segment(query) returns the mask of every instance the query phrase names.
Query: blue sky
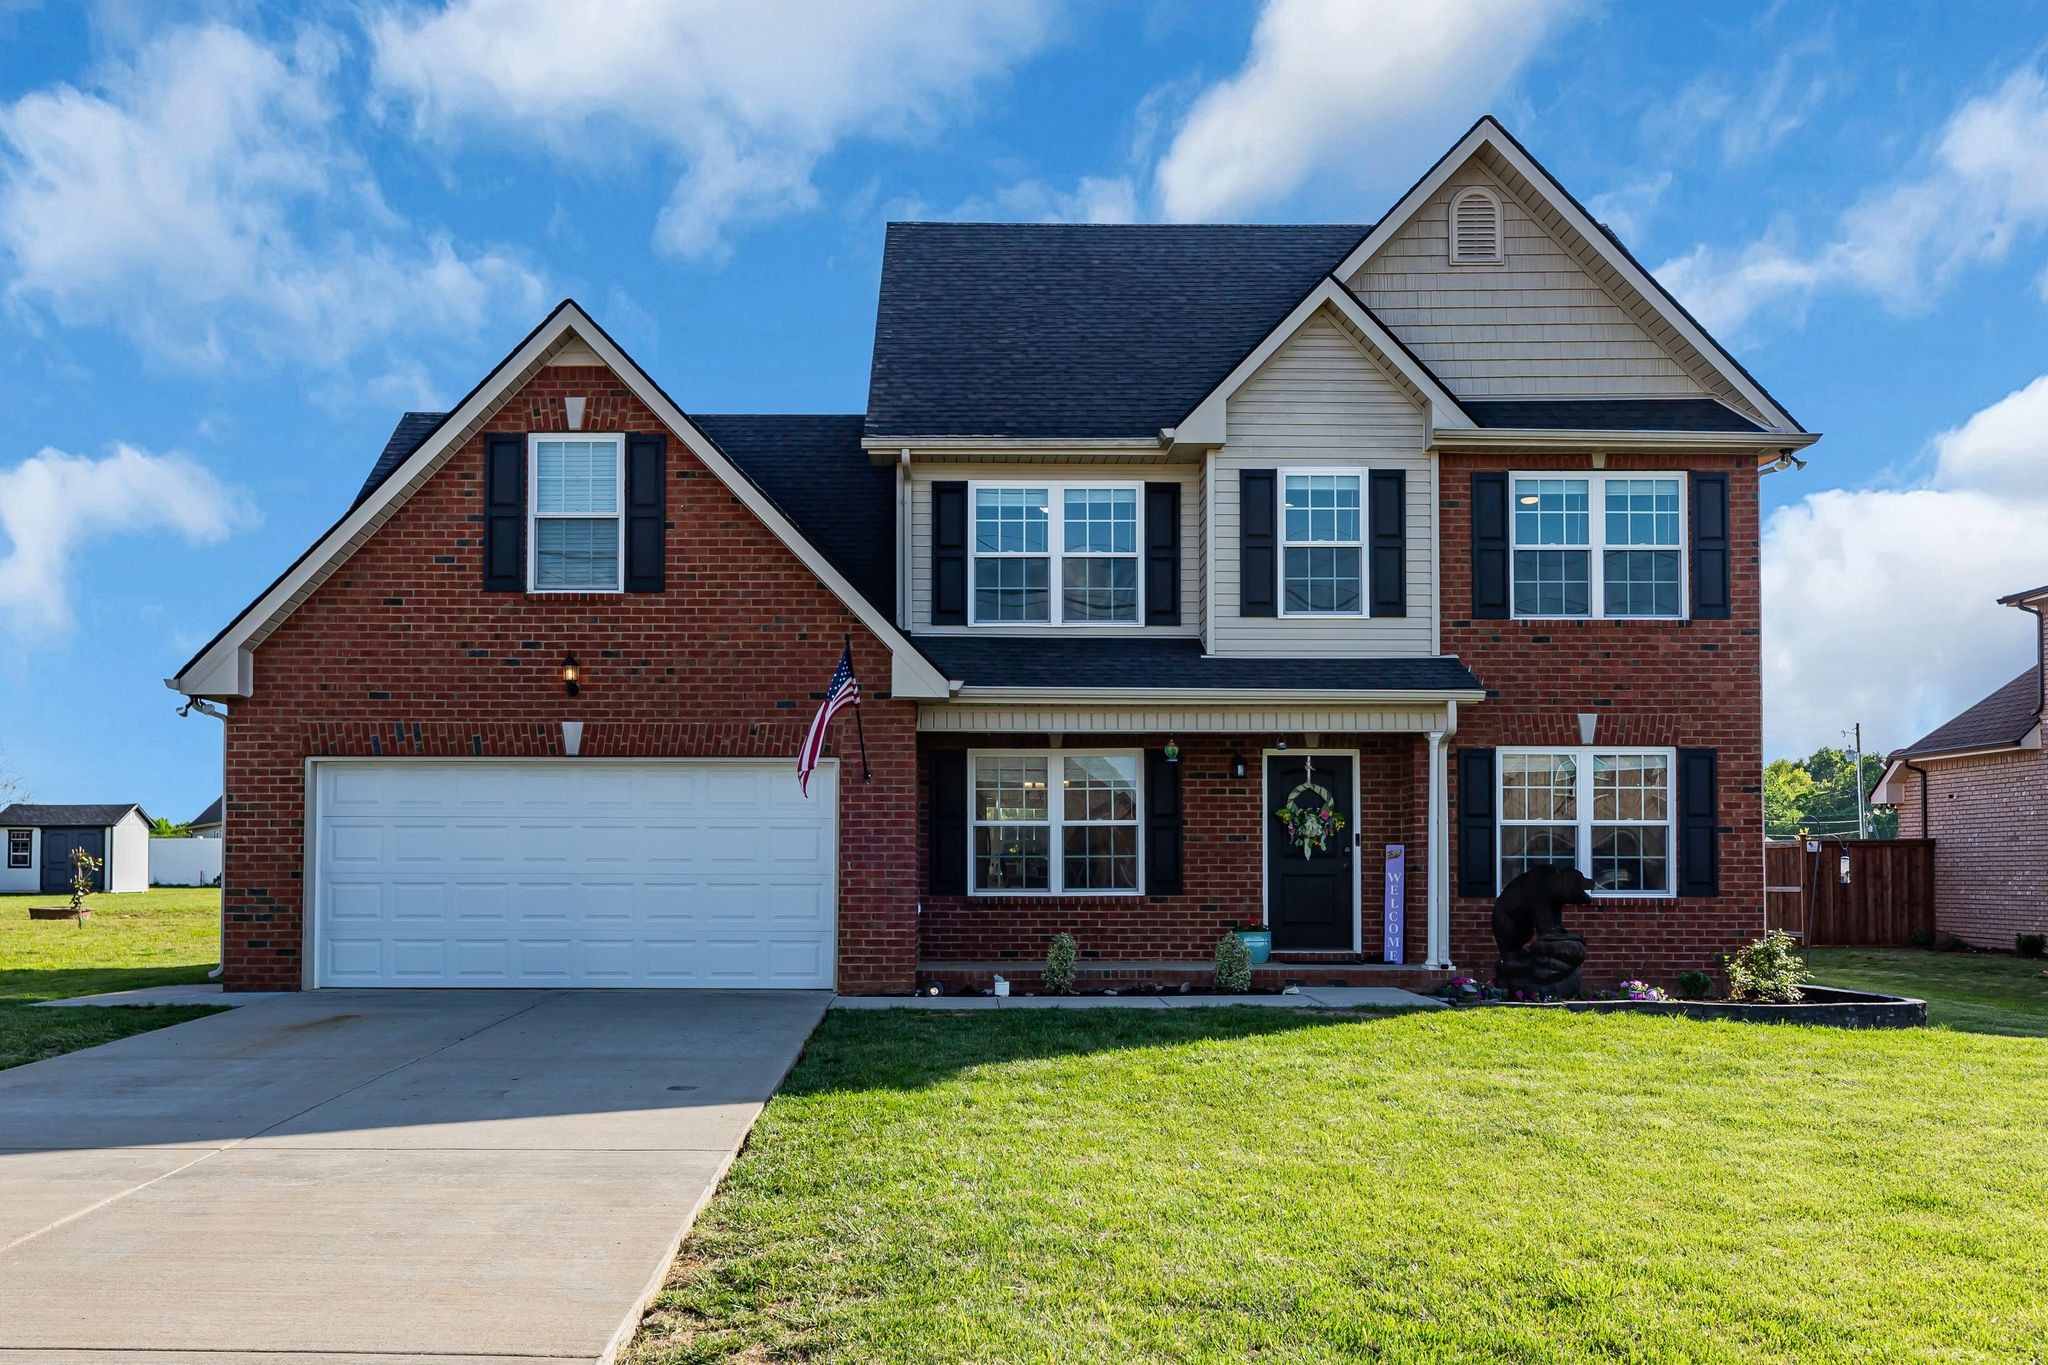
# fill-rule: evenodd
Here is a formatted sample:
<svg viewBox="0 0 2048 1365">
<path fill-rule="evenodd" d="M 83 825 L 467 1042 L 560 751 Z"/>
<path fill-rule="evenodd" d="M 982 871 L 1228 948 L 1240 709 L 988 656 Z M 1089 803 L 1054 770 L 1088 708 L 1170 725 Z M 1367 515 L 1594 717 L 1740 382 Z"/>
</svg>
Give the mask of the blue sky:
<svg viewBox="0 0 2048 1365">
<path fill-rule="evenodd" d="M 1766 480 L 1767 728 L 1772 753 L 1803 751 L 1859 719 L 1873 748 L 1903 743 L 2029 663 L 2027 620 L 1990 599 L 2048 580 L 2048 325 L 2048 13 L 2039 3 L 1648 6 L 1545 0 L 1276 0 L 1241 5 L 873 0 L 868 4 L 644 3 L 608 20 L 547 0 L 278 5 L 0 1 L 0 637 L 0 759 L 38 800 L 140 800 L 154 813 L 190 817 L 218 793 L 219 727 L 175 716 L 167 676 L 343 509 L 399 411 L 457 397 L 563 294 L 579 298 L 688 408 L 855 412 L 863 405 L 883 223 L 893 218 L 1371 221 L 1481 112 L 1494 111 L 1692 306 L 1822 441 L 1808 470 Z"/>
</svg>

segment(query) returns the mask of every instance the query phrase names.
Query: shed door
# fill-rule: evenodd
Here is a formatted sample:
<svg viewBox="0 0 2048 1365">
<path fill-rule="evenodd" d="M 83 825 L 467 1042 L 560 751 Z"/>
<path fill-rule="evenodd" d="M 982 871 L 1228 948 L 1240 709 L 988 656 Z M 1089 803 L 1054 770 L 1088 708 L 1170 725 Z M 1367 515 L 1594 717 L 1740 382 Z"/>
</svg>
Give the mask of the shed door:
<svg viewBox="0 0 2048 1365">
<path fill-rule="evenodd" d="M 71 888 L 72 868 L 71 855 L 74 850 L 82 849 L 101 861 L 101 867 L 92 874 L 92 891 L 105 891 L 106 831 L 102 828 L 49 827 L 42 830 L 40 872 L 40 888 L 43 892 L 68 895 Z"/>
</svg>

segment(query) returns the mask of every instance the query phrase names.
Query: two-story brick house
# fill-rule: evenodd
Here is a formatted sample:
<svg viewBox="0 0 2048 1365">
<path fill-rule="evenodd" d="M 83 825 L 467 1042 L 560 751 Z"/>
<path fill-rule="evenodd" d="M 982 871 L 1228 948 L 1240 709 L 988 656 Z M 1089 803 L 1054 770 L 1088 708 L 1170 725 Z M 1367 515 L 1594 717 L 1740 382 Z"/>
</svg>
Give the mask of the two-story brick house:
<svg viewBox="0 0 2048 1365">
<path fill-rule="evenodd" d="M 1232 923 L 1272 928 L 1275 979 L 1421 980 L 1493 962 L 1487 915 L 1498 885 L 1535 862 L 1574 861 L 1602 888 L 1583 915 L 1595 976 L 1675 975 L 1761 929 L 1758 472 L 1813 441 L 1502 128 L 1483 119 L 1375 225 L 1303 227 L 894 224 L 887 241 L 866 414 L 689 416 L 572 302 L 558 308 L 449 413 L 406 414 L 349 512 L 169 683 L 227 705 L 226 980 L 235 988 L 368 984 L 787 985 L 884 992 L 1033 975 L 1052 932 L 1074 933 L 1097 980 L 1184 980 Z M 861 676 L 867 780 L 848 718 L 805 797 L 793 757 L 845 640 Z"/>
</svg>

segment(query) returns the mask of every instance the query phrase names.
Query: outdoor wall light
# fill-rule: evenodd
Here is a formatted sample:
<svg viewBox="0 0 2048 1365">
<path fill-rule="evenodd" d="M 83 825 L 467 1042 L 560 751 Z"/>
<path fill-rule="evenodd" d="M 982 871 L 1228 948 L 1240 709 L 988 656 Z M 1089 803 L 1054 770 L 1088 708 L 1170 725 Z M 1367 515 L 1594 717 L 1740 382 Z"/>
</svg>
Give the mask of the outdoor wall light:
<svg viewBox="0 0 2048 1365">
<path fill-rule="evenodd" d="M 566 696 L 573 698 L 580 694 L 580 670 L 576 657 L 572 653 L 565 655 L 562 666 L 562 677 Z"/>
<path fill-rule="evenodd" d="M 1169 764 L 1176 764 L 1180 761 L 1181 751 L 1177 743 L 1170 738 L 1164 747 L 1164 760 Z"/>
<path fill-rule="evenodd" d="M 1233 750 L 1231 757 L 1231 774 L 1234 779 L 1244 779 L 1247 775 L 1246 761 L 1239 751 Z"/>
</svg>

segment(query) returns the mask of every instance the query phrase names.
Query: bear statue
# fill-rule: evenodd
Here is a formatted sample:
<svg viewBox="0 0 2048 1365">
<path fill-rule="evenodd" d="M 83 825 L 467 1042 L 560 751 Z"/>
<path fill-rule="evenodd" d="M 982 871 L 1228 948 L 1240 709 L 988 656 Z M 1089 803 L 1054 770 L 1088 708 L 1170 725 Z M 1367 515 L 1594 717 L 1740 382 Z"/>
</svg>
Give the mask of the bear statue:
<svg viewBox="0 0 2048 1365">
<path fill-rule="evenodd" d="M 1592 881 L 1572 866 L 1545 865 L 1529 869 L 1511 880 L 1498 897 L 1492 918 L 1492 929 L 1502 957 L 1496 966 L 1496 980 L 1504 992 L 1570 998 L 1580 990 L 1580 973 L 1587 951 L 1583 937 L 1566 931 L 1561 915 L 1566 905 L 1591 905 Z"/>
</svg>

